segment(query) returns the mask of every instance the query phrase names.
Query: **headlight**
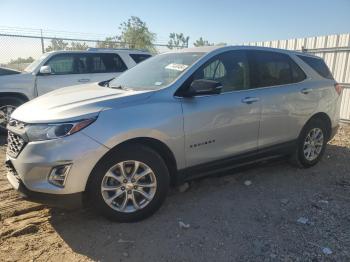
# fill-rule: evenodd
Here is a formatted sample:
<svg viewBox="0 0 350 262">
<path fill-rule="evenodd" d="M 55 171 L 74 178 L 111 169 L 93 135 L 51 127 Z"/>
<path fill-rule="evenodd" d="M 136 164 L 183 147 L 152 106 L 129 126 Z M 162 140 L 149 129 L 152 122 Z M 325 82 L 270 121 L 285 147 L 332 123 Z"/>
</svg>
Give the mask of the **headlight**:
<svg viewBox="0 0 350 262">
<path fill-rule="evenodd" d="M 27 136 L 30 141 L 37 141 L 54 139 L 70 135 L 75 133 L 81 130 L 89 125 L 94 122 L 97 118 L 89 118 L 91 119 L 86 119 L 74 122 L 70 122 L 53 124 L 30 124 L 25 127 Z"/>
</svg>

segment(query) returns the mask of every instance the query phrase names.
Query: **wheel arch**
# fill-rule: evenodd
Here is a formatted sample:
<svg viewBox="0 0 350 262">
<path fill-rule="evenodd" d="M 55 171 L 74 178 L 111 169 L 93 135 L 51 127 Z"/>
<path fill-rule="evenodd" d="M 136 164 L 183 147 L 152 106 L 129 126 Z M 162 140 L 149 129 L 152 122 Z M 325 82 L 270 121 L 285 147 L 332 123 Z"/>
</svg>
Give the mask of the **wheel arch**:
<svg viewBox="0 0 350 262">
<path fill-rule="evenodd" d="M 3 98 L 16 98 L 20 99 L 24 102 L 28 102 L 29 100 L 29 99 L 26 95 L 22 93 L 12 92 L 3 92 L 1 93 L 0 94 L 0 99 Z"/>
<path fill-rule="evenodd" d="M 300 133 L 301 133 L 305 126 L 313 120 L 318 119 L 325 123 L 325 125 L 327 133 L 327 139 L 328 141 L 331 136 L 332 128 L 332 124 L 331 119 L 328 114 L 327 114 L 323 112 L 319 112 L 310 117 L 308 121 L 304 124 L 303 128 Z"/>
<path fill-rule="evenodd" d="M 114 154 L 121 148 L 129 145 L 134 144 L 144 145 L 152 149 L 158 153 L 162 157 L 165 162 L 166 166 L 168 167 L 171 181 L 171 184 L 174 185 L 176 184 L 177 164 L 176 159 L 173 153 L 167 145 L 163 142 L 157 139 L 148 137 L 139 137 L 135 138 L 131 138 L 118 144 L 109 150 L 105 155 L 101 157 L 95 165 L 90 174 L 87 182 L 86 186 L 88 186 L 92 174 L 95 168 L 106 158 L 112 154 Z"/>
</svg>

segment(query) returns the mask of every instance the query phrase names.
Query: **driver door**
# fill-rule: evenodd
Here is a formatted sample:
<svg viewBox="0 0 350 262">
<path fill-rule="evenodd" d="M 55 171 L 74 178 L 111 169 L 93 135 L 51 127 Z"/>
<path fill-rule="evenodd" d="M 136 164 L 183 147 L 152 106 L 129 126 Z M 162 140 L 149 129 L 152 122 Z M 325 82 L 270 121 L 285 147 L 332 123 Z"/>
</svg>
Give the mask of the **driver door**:
<svg viewBox="0 0 350 262">
<path fill-rule="evenodd" d="M 245 51 L 237 50 L 223 53 L 215 57 L 210 60 L 195 72 L 193 76 L 189 79 L 188 84 L 197 79 L 205 79 L 214 80 L 220 82 L 223 86 L 221 94 L 215 95 L 205 95 L 186 98 L 182 98 L 182 103 L 184 118 L 185 148 L 187 165 L 189 167 L 231 157 L 242 153 L 256 151 L 258 147 L 258 137 L 261 106 L 259 99 L 259 94 L 255 89 L 250 89 L 249 72 L 249 66 Z"/>
<path fill-rule="evenodd" d="M 88 59 L 87 54 L 72 53 L 64 53 L 60 54 L 57 54 L 51 57 L 45 64 L 50 66 L 51 70 L 51 74 L 42 74 L 38 73 L 36 81 L 38 96 L 42 95 L 46 93 L 63 87 L 82 84 L 87 83 L 91 81 L 91 75 L 88 70 Z"/>
</svg>

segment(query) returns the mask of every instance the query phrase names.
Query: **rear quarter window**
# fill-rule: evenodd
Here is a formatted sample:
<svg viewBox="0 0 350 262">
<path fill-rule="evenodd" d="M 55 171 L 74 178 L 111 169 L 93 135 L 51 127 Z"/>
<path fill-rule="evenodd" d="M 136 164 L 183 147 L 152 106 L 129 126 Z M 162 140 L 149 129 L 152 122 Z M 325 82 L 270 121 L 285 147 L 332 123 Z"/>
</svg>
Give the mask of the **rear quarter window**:
<svg viewBox="0 0 350 262">
<path fill-rule="evenodd" d="M 296 55 L 301 59 L 307 64 L 320 75 L 325 78 L 330 79 L 334 79 L 328 67 L 324 61 L 320 58 L 308 57 L 310 56 Z"/>
<path fill-rule="evenodd" d="M 130 56 L 137 64 L 151 57 L 151 55 L 147 54 L 129 54 Z"/>
</svg>

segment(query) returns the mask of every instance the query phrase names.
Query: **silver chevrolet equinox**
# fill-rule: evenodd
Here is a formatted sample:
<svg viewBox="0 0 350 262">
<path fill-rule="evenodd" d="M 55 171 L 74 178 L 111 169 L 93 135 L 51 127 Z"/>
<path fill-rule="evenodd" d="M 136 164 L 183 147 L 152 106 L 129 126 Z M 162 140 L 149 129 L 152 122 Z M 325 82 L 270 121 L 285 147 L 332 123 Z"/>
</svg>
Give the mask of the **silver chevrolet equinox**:
<svg viewBox="0 0 350 262">
<path fill-rule="evenodd" d="M 136 221 L 148 217 L 160 207 L 165 198 L 170 185 L 256 161 L 285 156 L 298 166 L 306 168 L 315 165 L 323 155 L 327 143 L 334 135 L 338 127 L 341 90 L 322 59 L 308 54 L 268 48 L 235 46 L 231 47 L 208 47 L 178 50 L 153 57 L 143 62 L 111 81 L 63 88 L 37 98 L 21 106 L 13 113 L 9 124 L 7 156 L 8 178 L 13 187 L 35 201 L 42 201 L 55 205 L 74 206 L 78 203 L 90 204 L 101 213 L 111 219 L 122 222 Z"/>
</svg>

